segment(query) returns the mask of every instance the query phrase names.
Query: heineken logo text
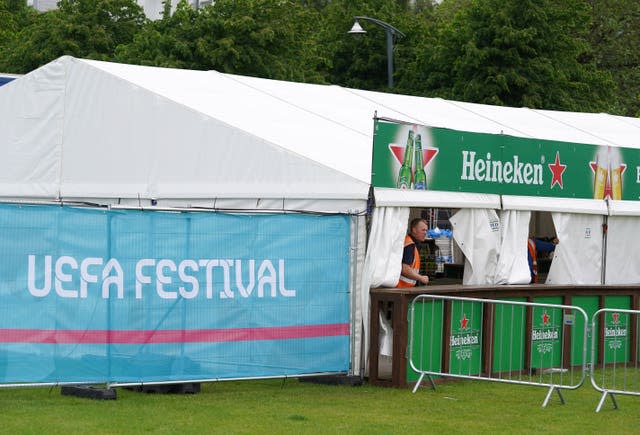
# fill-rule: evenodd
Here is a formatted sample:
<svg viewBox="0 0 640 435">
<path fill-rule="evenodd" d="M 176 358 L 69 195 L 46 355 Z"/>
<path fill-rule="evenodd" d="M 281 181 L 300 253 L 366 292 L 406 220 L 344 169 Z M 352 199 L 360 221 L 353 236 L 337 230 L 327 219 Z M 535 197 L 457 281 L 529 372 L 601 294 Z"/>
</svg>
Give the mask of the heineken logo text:
<svg viewBox="0 0 640 435">
<path fill-rule="evenodd" d="M 543 171 L 543 165 L 521 162 L 518 155 L 513 155 L 513 161 L 491 160 L 491 153 L 487 153 L 484 159 L 480 158 L 476 159 L 476 152 L 463 150 L 462 153 L 462 163 L 461 180 L 472 181 L 478 181 L 496 183 L 535 185 L 543 185 L 542 175 Z"/>
<path fill-rule="evenodd" d="M 450 347 L 462 346 L 467 345 L 475 345 L 479 344 L 479 336 L 474 334 L 474 335 L 469 334 L 469 335 L 454 336 L 450 336 Z"/>
<path fill-rule="evenodd" d="M 555 340 L 559 338 L 559 335 L 558 330 L 535 330 L 535 328 L 532 332 L 532 341 L 547 340 Z"/>
<path fill-rule="evenodd" d="M 627 330 L 623 328 L 611 328 L 605 327 L 605 332 L 604 330 L 605 337 L 626 337 L 627 335 Z"/>
</svg>

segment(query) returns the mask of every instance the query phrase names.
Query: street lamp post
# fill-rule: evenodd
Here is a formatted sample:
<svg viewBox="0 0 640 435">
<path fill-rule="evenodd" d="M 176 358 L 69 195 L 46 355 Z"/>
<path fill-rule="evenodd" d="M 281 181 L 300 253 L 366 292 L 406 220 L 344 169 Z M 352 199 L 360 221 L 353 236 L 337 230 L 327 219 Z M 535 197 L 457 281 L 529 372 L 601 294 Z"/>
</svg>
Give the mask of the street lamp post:
<svg viewBox="0 0 640 435">
<path fill-rule="evenodd" d="M 388 84 L 388 88 L 393 88 L 393 51 L 394 37 L 399 39 L 405 36 L 401 31 L 388 23 L 374 18 L 363 16 L 354 16 L 355 21 L 351 29 L 348 33 L 356 35 L 366 33 L 359 23 L 359 20 L 363 20 L 371 22 L 381 27 L 385 30 L 387 46 L 387 62 Z"/>
</svg>

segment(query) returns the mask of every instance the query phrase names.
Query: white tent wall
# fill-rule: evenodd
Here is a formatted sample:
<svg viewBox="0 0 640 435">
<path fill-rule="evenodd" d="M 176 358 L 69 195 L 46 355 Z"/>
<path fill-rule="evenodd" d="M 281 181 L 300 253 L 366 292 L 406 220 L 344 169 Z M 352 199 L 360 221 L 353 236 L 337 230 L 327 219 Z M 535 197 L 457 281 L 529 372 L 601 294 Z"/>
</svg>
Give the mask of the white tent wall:
<svg viewBox="0 0 640 435">
<path fill-rule="evenodd" d="M 175 100 L 136 85 L 95 67 L 93 63 L 72 60 L 67 86 L 64 151 L 62 168 L 61 195 L 68 198 L 115 196 L 129 198 L 182 198 L 188 192 L 189 198 L 366 198 L 367 184 L 339 171 L 278 146 L 284 139 L 276 133 L 269 139 L 250 131 L 256 122 L 267 122 L 258 113 L 253 119 L 245 112 L 246 129 L 230 125 L 213 116 L 195 109 L 197 105 L 176 104 Z M 322 131 L 335 130 L 326 128 L 324 120 L 309 120 L 310 114 L 293 110 L 276 101 L 268 101 L 279 115 L 280 122 L 294 125 L 316 125 L 313 135 L 322 136 Z M 229 112 L 233 110 L 227 100 L 231 96 L 209 95 L 220 106 Z M 265 106 L 259 102 L 263 95 L 248 95 L 254 106 Z M 87 111 L 86 95 L 100 102 Z M 270 131 L 278 132 L 287 129 L 276 124 L 272 118 Z M 175 80 L 196 80 L 189 77 L 176 77 Z M 344 130 L 340 136 L 350 136 L 352 132 Z M 321 137 L 315 141 L 325 142 L 329 138 Z M 79 162 L 96 162 L 84 165 Z M 228 90 L 230 86 L 219 86 Z"/>
<path fill-rule="evenodd" d="M 374 115 L 434 127 L 579 143 L 639 148 L 640 122 L 634 118 L 501 107 L 317 85 L 302 84 L 224 74 L 213 71 L 194 71 L 126 65 L 62 57 L 0 88 L 0 141 L 3 157 L 0 161 L 0 198 L 24 201 L 56 200 L 93 202 L 110 206 L 225 209 L 252 212 L 297 211 L 363 214 L 370 187 Z M 408 207 L 440 207 L 494 209 L 525 211 L 537 210 L 588 215 L 595 220 L 607 213 L 604 201 L 517 197 L 455 192 L 415 192 L 375 188 L 374 221 L 385 222 L 386 207 L 397 207 L 391 228 L 393 242 L 376 242 L 387 237 L 385 228 L 372 229 L 366 262 L 364 258 L 364 217 L 351 227 L 359 236 L 351 244 L 358 249 L 353 267 L 354 293 L 353 322 L 361 325 L 363 338 L 354 333 L 355 370 L 368 353 L 368 290 L 370 286 L 395 285 L 399 271 L 402 242 L 408 218 Z M 506 227 L 486 248 L 490 252 L 515 252 L 521 236 L 522 214 L 502 214 Z M 496 280 L 519 281 L 521 264 L 510 278 L 505 260 L 491 254 L 486 259 Z M 572 282 L 583 277 L 560 278 L 560 268 L 552 278 Z M 487 215 L 481 221 L 486 224 L 494 218 Z M 484 282 L 492 272 L 485 270 Z"/>
<path fill-rule="evenodd" d="M 640 202 L 613 200 L 608 202 L 609 208 L 609 216 L 607 221 L 605 269 L 605 284 L 640 284 L 640 251 L 638 247 L 640 243 L 640 232 L 636 230 L 640 224 Z"/>
<path fill-rule="evenodd" d="M 559 243 L 556 248 L 546 282 L 548 284 L 598 285 L 602 283 L 602 249 L 603 245 L 602 228 L 604 217 L 600 215 L 553 212 L 552 216 Z"/>
<path fill-rule="evenodd" d="M 64 110 L 64 85 L 65 67 L 59 63 L 53 63 L 47 68 L 42 68 L 0 87 L 0 142 L 2 146 L 3 157 L 0 161 L 0 196 L 20 196 L 42 199 L 53 199 L 57 197 L 63 135 L 62 130 Z"/>
<path fill-rule="evenodd" d="M 606 242 L 606 257 L 605 284 L 636 284 L 640 283 L 640 248 L 640 231 L 637 230 L 640 223 L 640 217 L 636 216 L 611 216 L 608 218 Z"/>
<path fill-rule="evenodd" d="M 366 243 L 364 214 L 369 193 L 372 126 L 366 132 L 355 129 L 349 122 L 320 115 L 245 84 L 238 80 L 216 72 L 190 71 L 122 65 L 63 57 L 1 88 L 0 101 L 0 145 L 5 152 L 0 160 L 0 198 L 22 202 L 87 201 L 112 207 L 196 210 L 200 208 L 248 212 L 290 212 L 351 213 L 351 313 L 352 321 L 351 366 L 354 373 L 362 371 L 362 337 L 369 324 L 363 322 L 359 293 Z M 365 121 L 371 126 L 374 111 L 369 103 L 352 94 L 344 93 L 351 100 L 364 101 Z"/>
<path fill-rule="evenodd" d="M 526 249 L 531 212 L 527 211 L 508 210 L 504 210 L 500 212 L 501 235 L 501 241 L 498 260 L 494 280 L 494 284 L 528 284 L 531 278 L 527 260 Z"/>
</svg>

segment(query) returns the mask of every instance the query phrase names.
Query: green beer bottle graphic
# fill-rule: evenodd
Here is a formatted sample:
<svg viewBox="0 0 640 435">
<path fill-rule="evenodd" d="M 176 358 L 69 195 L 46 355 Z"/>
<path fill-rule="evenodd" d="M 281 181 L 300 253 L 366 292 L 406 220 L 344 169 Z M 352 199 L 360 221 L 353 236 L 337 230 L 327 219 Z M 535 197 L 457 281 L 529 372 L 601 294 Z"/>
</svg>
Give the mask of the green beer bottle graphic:
<svg viewBox="0 0 640 435">
<path fill-rule="evenodd" d="M 419 190 L 427 190 L 426 173 L 424 169 L 422 148 L 421 143 L 421 135 L 417 134 L 415 137 L 415 164 L 414 185 L 414 189 Z"/>
<path fill-rule="evenodd" d="M 413 152 L 414 134 L 411 129 L 408 134 L 407 143 L 405 149 L 404 157 L 403 162 L 400 169 L 397 181 L 397 188 L 402 189 L 410 189 L 412 180 L 412 168 Z"/>
</svg>

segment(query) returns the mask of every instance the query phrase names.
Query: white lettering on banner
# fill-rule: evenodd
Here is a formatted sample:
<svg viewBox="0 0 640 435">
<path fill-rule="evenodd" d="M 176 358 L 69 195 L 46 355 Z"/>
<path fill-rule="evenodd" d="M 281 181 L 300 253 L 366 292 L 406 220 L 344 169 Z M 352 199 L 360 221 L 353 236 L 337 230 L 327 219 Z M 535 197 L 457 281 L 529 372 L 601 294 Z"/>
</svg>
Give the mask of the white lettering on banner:
<svg viewBox="0 0 640 435">
<path fill-rule="evenodd" d="M 636 167 L 637 173 L 637 177 L 636 182 L 639 183 L 640 183 L 640 166 L 638 166 Z"/>
<path fill-rule="evenodd" d="M 474 334 L 475 335 L 466 335 L 458 336 L 450 335 L 450 347 L 462 346 L 471 345 L 475 345 L 479 344 L 479 336 Z"/>
<path fill-rule="evenodd" d="M 559 338 L 559 334 L 558 330 L 538 330 L 534 329 L 533 331 L 532 329 L 532 341 L 547 340 L 556 340 Z"/>
<path fill-rule="evenodd" d="M 137 261 L 135 265 L 135 280 L 134 297 L 140 300 L 149 289 L 162 299 L 193 299 L 200 295 L 207 299 L 213 299 L 215 278 L 222 282 L 222 288 L 216 295 L 221 299 L 233 299 L 237 294 L 242 298 L 250 298 L 257 285 L 256 297 L 296 297 L 296 290 L 285 288 L 285 259 L 277 259 L 277 268 L 271 260 L 265 259 L 260 262 L 256 272 L 256 260 L 222 259 L 185 259 L 178 263 L 170 259 L 153 259 L 145 258 Z M 117 299 L 124 299 L 124 271 L 118 260 L 113 258 L 105 262 L 104 258 L 92 257 L 85 258 L 80 261 L 72 256 L 61 256 L 56 259 L 47 254 L 41 260 L 35 255 L 28 255 L 27 284 L 29 293 L 35 297 L 46 297 L 51 293 L 52 283 L 57 296 L 63 298 L 87 298 L 92 284 L 100 288 L 101 298 L 110 299 L 110 288 L 115 285 Z M 79 281 L 79 288 L 71 288 L 71 283 Z M 199 274 L 204 276 L 204 285 L 199 279 Z M 243 275 L 248 278 L 248 282 L 243 282 Z"/>
<path fill-rule="evenodd" d="M 492 159 L 491 153 L 487 153 L 484 160 L 480 158 L 476 160 L 476 152 L 472 151 L 462 150 L 462 163 L 461 180 L 476 181 L 496 183 L 535 185 L 542 185 L 543 165 L 520 161 L 519 155 L 514 155 L 512 161 L 504 162 Z"/>
<path fill-rule="evenodd" d="M 105 266 L 102 273 L 102 298 L 109 298 L 109 288 L 113 285 L 115 285 L 117 290 L 117 297 L 120 299 L 124 298 L 124 273 L 118 261 L 114 259 L 110 259 Z M 115 271 L 115 275 L 111 274 Z"/>
<path fill-rule="evenodd" d="M 626 328 L 611 328 L 605 327 L 605 337 L 625 337 L 627 336 L 627 332 Z"/>
</svg>

